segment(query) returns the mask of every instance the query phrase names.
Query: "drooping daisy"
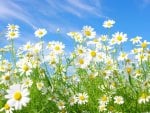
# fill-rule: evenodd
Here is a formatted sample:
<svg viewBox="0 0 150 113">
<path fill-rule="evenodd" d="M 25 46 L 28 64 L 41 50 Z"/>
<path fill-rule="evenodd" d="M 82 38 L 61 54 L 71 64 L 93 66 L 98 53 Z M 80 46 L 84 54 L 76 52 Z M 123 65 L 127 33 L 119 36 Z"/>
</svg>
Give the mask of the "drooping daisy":
<svg viewBox="0 0 150 113">
<path fill-rule="evenodd" d="M 81 93 L 77 94 L 77 100 L 78 104 L 84 104 L 88 102 L 88 97 L 87 93 Z"/>
<path fill-rule="evenodd" d="M 120 45 L 121 43 L 126 42 L 128 38 L 127 39 L 127 34 L 123 34 L 122 32 L 118 32 L 112 35 L 114 39 L 116 44 Z"/>
<path fill-rule="evenodd" d="M 122 96 L 115 96 L 114 99 L 114 103 L 119 104 L 120 104 L 120 105 L 124 103 L 124 100 Z"/>
<path fill-rule="evenodd" d="M 106 20 L 108 21 L 104 21 L 103 26 L 105 28 L 109 28 L 114 27 L 112 26 L 116 23 L 115 22 L 114 20 Z"/>
<path fill-rule="evenodd" d="M 19 32 L 17 31 L 8 31 L 6 35 L 8 41 L 9 40 L 15 39 L 19 37 Z"/>
<path fill-rule="evenodd" d="M 84 39 L 83 38 L 82 34 L 78 32 L 71 32 L 67 33 L 67 35 L 74 39 L 76 42 L 82 43 Z"/>
<path fill-rule="evenodd" d="M 7 25 L 8 30 L 13 31 L 18 31 L 19 30 L 19 26 L 17 25 L 12 24 L 8 24 L 8 27 Z"/>
<path fill-rule="evenodd" d="M 95 29 L 90 26 L 84 26 L 82 30 L 83 35 L 88 38 L 90 39 L 95 38 L 96 34 L 97 33 L 93 30 Z"/>
<path fill-rule="evenodd" d="M 36 35 L 34 36 L 40 38 L 44 37 L 47 33 L 46 29 L 42 28 L 40 28 L 36 30 L 34 34 Z"/>
<path fill-rule="evenodd" d="M 144 103 L 145 105 L 145 103 L 150 101 L 150 95 L 149 95 L 145 93 L 141 93 L 143 94 L 139 97 L 138 102 L 140 104 Z"/>
<path fill-rule="evenodd" d="M 131 39 L 130 41 L 134 44 L 142 42 L 141 41 L 142 37 L 138 36 L 136 36 L 136 37 Z"/>
<path fill-rule="evenodd" d="M 20 110 L 23 106 L 26 106 L 30 99 L 28 96 L 29 96 L 29 92 L 27 88 L 26 88 L 20 84 L 16 84 L 11 86 L 10 87 L 7 91 L 7 95 L 5 95 L 5 98 L 9 100 L 7 102 L 10 106 L 15 107 L 16 110 Z"/>
<path fill-rule="evenodd" d="M 13 108 L 7 103 L 6 103 L 3 108 L 0 109 L 0 112 L 5 111 L 5 113 L 13 113 L 14 108 Z"/>
</svg>

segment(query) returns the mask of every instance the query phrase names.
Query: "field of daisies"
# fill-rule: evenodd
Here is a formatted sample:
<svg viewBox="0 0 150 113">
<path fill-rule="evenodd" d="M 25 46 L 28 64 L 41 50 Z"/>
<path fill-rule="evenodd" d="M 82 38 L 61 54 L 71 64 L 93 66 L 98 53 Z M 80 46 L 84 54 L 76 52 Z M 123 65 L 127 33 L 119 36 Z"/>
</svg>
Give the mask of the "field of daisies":
<svg viewBox="0 0 150 113">
<path fill-rule="evenodd" d="M 97 37 L 96 32 L 91 26 L 84 26 L 80 32 L 70 32 L 65 35 L 73 39 L 74 41 L 74 50 L 69 53 L 65 52 L 65 44 L 59 41 L 44 42 L 45 35 L 48 33 L 46 29 L 42 28 L 37 29 L 34 34 L 35 38 L 39 38 L 39 42 L 35 43 L 29 42 L 16 49 L 15 43 L 15 39 L 20 37 L 19 25 L 8 24 L 7 29 L 4 33 L 9 44 L 0 48 L 0 113 L 146 113 L 150 112 L 150 51 L 149 46 L 150 42 L 144 40 L 139 35 L 129 39 L 126 33 L 120 32 L 116 32 L 113 34 L 102 34 Z M 111 30 L 115 23 L 115 20 L 106 20 L 103 24 L 104 29 Z M 132 48 L 131 50 L 125 51 L 128 42 Z"/>
</svg>

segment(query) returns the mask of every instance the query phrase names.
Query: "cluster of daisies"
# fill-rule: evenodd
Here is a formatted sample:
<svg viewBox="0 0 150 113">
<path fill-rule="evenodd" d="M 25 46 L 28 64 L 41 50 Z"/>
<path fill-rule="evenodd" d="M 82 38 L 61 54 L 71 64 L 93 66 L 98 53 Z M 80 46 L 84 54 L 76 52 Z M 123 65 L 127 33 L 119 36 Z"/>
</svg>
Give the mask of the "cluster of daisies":
<svg viewBox="0 0 150 113">
<path fill-rule="evenodd" d="M 48 33 L 46 29 L 42 28 L 37 29 L 34 33 L 35 37 L 39 38 L 39 42 L 35 43 L 29 42 L 16 49 L 15 46 L 15 39 L 20 37 L 19 25 L 8 24 L 6 34 L 7 39 L 11 43 L 0 49 L 0 112 L 11 113 L 22 113 L 26 112 L 45 113 L 93 113 L 106 112 L 110 113 L 133 112 L 150 112 L 150 98 L 150 50 L 149 48 L 150 42 L 143 40 L 141 36 L 136 36 L 132 38 L 129 38 L 126 33 L 120 32 L 116 32 L 111 35 L 109 34 L 105 34 L 97 35 L 95 30 L 90 26 L 84 26 L 80 32 L 68 32 L 67 35 L 74 40 L 75 44 L 74 50 L 69 53 L 65 53 L 65 44 L 59 41 L 44 42 L 44 39 Z M 108 20 L 103 23 L 103 27 L 110 30 L 116 22 L 114 20 Z M 131 50 L 125 51 L 125 48 L 132 44 Z M 57 33 L 61 33 L 61 29 L 57 29 Z"/>
</svg>

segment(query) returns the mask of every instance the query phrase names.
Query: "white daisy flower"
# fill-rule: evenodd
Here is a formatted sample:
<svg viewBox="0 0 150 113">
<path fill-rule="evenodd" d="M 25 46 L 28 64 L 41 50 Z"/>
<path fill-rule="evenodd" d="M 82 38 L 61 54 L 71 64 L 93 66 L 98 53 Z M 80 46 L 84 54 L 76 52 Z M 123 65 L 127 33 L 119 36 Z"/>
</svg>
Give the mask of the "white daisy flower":
<svg viewBox="0 0 150 113">
<path fill-rule="evenodd" d="M 138 100 L 139 105 L 140 104 L 144 103 L 145 105 L 145 103 L 150 101 L 150 96 L 148 94 L 144 93 L 143 93 Z"/>
<path fill-rule="evenodd" d="M 65 45 L 61 42 L 55 42 L 52 47 L 52 50 L 54 54 L 62 54 L 64 51 Z"/>
<path fill-rule="evenodd" d="M 82 30 L 83 35 L 88 38 L 90 39 L 95 38 L 96 34 L 97 33 L 93 30 L 95 29 L 90 26 L 84 26 Z"/>
<path fill-rule="evenodd" d="M 127 59 L 128 59 L 128 54 L 124 52 L 120 52 L 120 56 L 119 54 L 118 60 L 123 61 Z"/>
<path fill-rule="evenodd" d="M 19 26 L 17 25 L 12 24 L 8 24 L 8 27 L 7 25 L 8 30 L 13 31 L 18 31 L 19 30 Z"/>
<path fill-rule="evenodd" d="M 36 30 L 34 34 L 35 34 L 35 37 L 41 38 L 45 36 L 47 33 L 46 29 L 40 28 Z"/>
<path fill-rule="evenodd" d="M 124 103 L 124 100 L 122 96 L 115 96 L 114 99 L 114 103 L 119 104 L 120 104 L 120 105 Z"/>
<path fill-rule="evenodd" d="M 12 75 L 8 72 L 6 73 L 5 74 L 1 76 L 0 80 L 0 84 L 3 84 L 8 85 L 12 78 L 13 77 L 9 75 Z"/>
<path fill-rule="evenodd" d="M 78 104 L 84 104 L 88 102 L 88 97 L 87 93 L 81 93 L 77 94 L 77 100 Z"/>
<path fill-rule="evenodd" d="M 65 108 L 65 104 L 64 101 L 61 100 L 57 102 L 57 107 L 58 105 L 59 110 L 61 110 Z"/>
<path fill-rule="evenodd" d="M 15 39 L 19 37 L 19 32 L 17 31 L 8 31 L 6 35 L 8 41 L 9 40 Z"/>
<path fill-rule="evenodd" d="M 69 98 L 69 102 L 71 106 L 72 106 L 77 103 L 77 97 L 75 96 L 73 96 Z"/>
<path fill-rule="evenodd" d="M 142 37 L 138 36 L 136 36 L 136 37 L 131 39 L 130 41 L 134 44 L 142 42 L 141 41 Z"/>
<path fill-rule="evenodd" d="M 9 100 L 7 102 L 10 106 L 15 107 L 16 110 L 20 110 L 23 106 L 26 106 L 30 99 L 28 96 L 29 96 L 29 92 L 27 88 L 24 87 L 20 84 L 16 84 L 11 86 L 10 87 L 7 91 L 7 95 L 5 95 L 5 98 Z"/>
<path fill-rule="evenodd" d="M 100 104 L 98 107 L 99 111 L 102 112 L 107 110 L 106 106 L 107 108 L 106 104 Z"/>
<path fill-rule="evenodd" d="M 115 22 L 114 20 L 106 20 L 108 21 L 104 21 L 103 26 L 105 28 L 109 28 L 114 27 L 112 26 L 116 23 Z"/>
<path fill-rule="evenodd" d="M 42 82 L 37 82 L 36 85 L 38 90 L 42 90 L 43 86 L 44 88 L 44 83 Z"/>
<path fill-rule="evenodd" d="M 23 85 L 28 88 L 32 86 L 33 82 L 30 78 L 24 78 L 23 81 Z"/>
<path fill-rule="evenodd" d="M 121 43 L 126 42 L 128 38 L 127 39 L 127 34 L 123 34 L 122 32 L 118 32 L 112 35 L 114 39 L 116 44 L 120 45 Z"/>
<path fill-rule="evenodd" d="M 75 63 L 76 66 L 80 68 L 85 68 L 89 65 L 90 61 L 90 58 L 84 56 L 80 56 L 76 58 L 74 63 Z"/>
<path fill-rule="evenodd" d="M 13 108 L 7 103 L 6 103 L 3 108 L 0 109 L 0 112 L 5 111 L 5 113 L 13 113 L 14 108 Z"/>
</svg>

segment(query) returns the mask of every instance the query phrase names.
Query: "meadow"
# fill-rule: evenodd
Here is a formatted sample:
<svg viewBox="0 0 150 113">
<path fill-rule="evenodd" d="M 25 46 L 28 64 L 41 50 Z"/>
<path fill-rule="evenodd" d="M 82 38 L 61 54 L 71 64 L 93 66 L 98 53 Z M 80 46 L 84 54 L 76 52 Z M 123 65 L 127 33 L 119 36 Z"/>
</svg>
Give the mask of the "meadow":
<svg viewBox="0 0 150 113">
<path fill-rule="evenodd" d="M 37 29 L 34 34 L 35 38 L 39 38 L 39 42 L 35 43 L 29 42 L 16 49 L 15 45 L 15 39 L 20 37 L 21 34 L 19 30 L 20 28 L 18 25 L 8 24 L 5 37 L 10 44 L 0 48 L 0 112 L 5 113 L 146 113 L 150 112 L 150 55 L 149 42 L 138 36 L 129 39 L 126 33 L 121 32 L 117 32 L 113 34 L 102 34 L 97 37 L 96 32 L 91 26 L 83 26 L 80 32 L 75 32 L 75 31 L 67 33 L 66 35 L 74 40 L 74 50 L 69 53 L 65 52 L 65 44 L 59 41 L 51 41 L 47 43 L 44 42 L 45 35 L 48 33 L 46 29 L 42 28 Z M 107 20 L 101 25 L 106 29 L 111 30 L 115 24 L 115 20 Z M 125 51 L 128 42 L 130 42 L 132 49 L 127 51 Z"/>
</svg>

